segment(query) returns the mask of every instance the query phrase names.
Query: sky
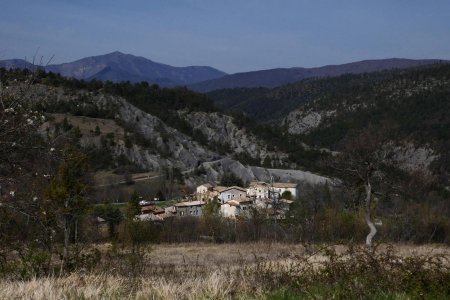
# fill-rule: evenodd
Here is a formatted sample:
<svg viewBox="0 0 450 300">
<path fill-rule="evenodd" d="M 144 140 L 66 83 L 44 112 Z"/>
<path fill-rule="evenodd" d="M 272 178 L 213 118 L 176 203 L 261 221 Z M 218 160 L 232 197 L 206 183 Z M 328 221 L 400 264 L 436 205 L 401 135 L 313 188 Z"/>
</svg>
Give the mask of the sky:
<svg viewBox="0 0 450 300">
<path fill-rule="evenodd" d="M 36 51 L 46 60 L 54 55 L 52 63 L 70 62 L 84 57 L 104 54 L 116 51 L 145 57 L 155 61 L 175 66 L 208 65 L 230 73 L 284 67 L 312 67 L 370 59 L 398 57 L 407 58 L 429 58 L 450 59 L 450 0 L 353 0 L 196 0 L 0 0 L 0 59 L 23 58 L 30 60 Z"/>
</svg>

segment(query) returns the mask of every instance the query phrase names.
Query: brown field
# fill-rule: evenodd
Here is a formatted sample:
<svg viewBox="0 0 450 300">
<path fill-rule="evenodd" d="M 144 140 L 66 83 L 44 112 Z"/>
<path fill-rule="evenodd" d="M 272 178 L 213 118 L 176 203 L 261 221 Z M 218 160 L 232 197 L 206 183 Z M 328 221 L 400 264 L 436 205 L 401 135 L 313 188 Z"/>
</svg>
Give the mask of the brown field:
<svg viewBox="0 0 450 300">
<path fill-rule="evenodd" d="M 293 266 L 292 262 L 321 263 L 327 260 L 329 256 L 325 255 L 325 249 L 333 249 L 339 254 L 344 253 L 348 247 L 341 245 L 334 246 L 314 245 L 286 244 L 261 242 L 262 243 L 232 244 L 209 244 L 205 243 L 149 245 L 141 249 L 141 259 L 132 267 L 126 265 L 122 266 L 114 260 L 106 261 L 93 271 L 79 270 L 67 275 L 32 279 L 24 281 L 18 280 L 0 280 L 0 298 L 5 299 L 266 299 L 271 287 L 283 278 L 280 274 L 295 274 L 297 269 L 286 271 Z M 419 246 L 398 244 L 393 246 L 395 251 L 400 258 L 437 255 L 446 256 L 447 262 L 450 255 L 450 248 L 442 245 L 427 245 Z M 105 254 L 111 252 L 114 247 L 109 244 L 98 245 L 99 250 Z M 379 245 L 378 251 L 386 251 L 389 245 Z M 401 294 L 394 294 L 395 298 L 410 298 Z M 305 298 L 318 299 L 327 299 L 319 297 L 312 296 Z M 266 278 L 267 273 L 274 277 Z"/>
<path fill-rule="evenodd" d="M 226 244 L 188 243 L 186 244 L 165 244 L 152 246 L 150 251 L 147 257 L 154 263 L 167 264 L 171 263 L 178 264 L 223 265 L 238 265 L 244 263 L 252 263 L 258 260 L 264 259 L 272 261 L 282 261 L 294 255 L 307 256 L 314 254 L 311 258 L 318 259 L 323 259 L 322 251 L 327 248 L 334 248 L 337 253 L 344 253 L 348 247 L 343 245 L 312 245 L 290 244 L 259 242 L 260 243 Z M 427 256 L 434 255 L 445 255 L 450 256 L 450 247 L 442 245 L 417 245 L 395 244 L 394 249 L 397 254 L 404 257 L 423 255 Z M 382 251 L 386 249 L 387 245 L 383 244 L 378 247 Z"/>
</svg>

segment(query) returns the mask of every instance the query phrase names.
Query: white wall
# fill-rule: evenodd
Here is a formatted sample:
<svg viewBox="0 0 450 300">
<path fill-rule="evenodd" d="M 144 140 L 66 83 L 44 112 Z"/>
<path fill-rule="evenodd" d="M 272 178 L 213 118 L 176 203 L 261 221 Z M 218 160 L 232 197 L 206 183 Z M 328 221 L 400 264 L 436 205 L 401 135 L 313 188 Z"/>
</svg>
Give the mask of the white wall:
<svg viewBox="0 0 450 300">
<path fill-rule="evenodd" d="M 237 212 L 237 208 L 238 207 L 227 204 L 222 204 L 221 207 L 221 213 L 222 217 L 229 218 L 233 218 L 236 216 Z"/>
<path fill-rule="evenodd" d="M 222 204 L 223 204 L 231 200 L 246 196 L 246 193 L 247 192 L 236 189 L 229 189 L 231 190 L 227 190 L 221 193 L 220 192 L 219 199 Z"/>
<path fill-rule="evenodd" d="M 269 197 L 269 190 L 267 186 L 252 186 L 254 187 L 249 187 L 247 190 L 247 195 L 251 197 L 255 197 L 258 199 L 265 199 Z"/>
<path fill-rule="evenodd" d="M 197 194 L 202 194 L 207 192 L 208 190 L 209 189 L 205 186 L 203 185 L 199 185 L 201 186 L 198 186 L 196 190 Z"/>
<path fill-rule="evenodd" d="M 296 199 L 297 195 L 297 189 L 295 188 L 275 188 L 273 189 L 277 192 L 279 192 L 280 196 L 286 191 L 290 191 L 292 195 L 292 199 Z"/>
</svg>

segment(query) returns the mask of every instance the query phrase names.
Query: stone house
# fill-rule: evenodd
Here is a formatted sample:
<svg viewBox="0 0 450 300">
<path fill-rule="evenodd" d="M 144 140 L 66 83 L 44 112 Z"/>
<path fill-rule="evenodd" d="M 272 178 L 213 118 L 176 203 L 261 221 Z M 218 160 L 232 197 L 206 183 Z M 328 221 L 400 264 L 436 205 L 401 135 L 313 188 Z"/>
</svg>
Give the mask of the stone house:
<svg viewBox="0 0 450 300">
<path fill-rule="evenodd" d="M 175 210 L 175 215 L 183 217 L 184 216 L 193 216 L 197 217 L 201 216 L 203 211 L 203 207 L 206 203 L 204 201 L 200 201 L 196 200 L 198 201 L 192 201 L 176 203 L 174 206 Z"/>
<path fill-rule="evenodd" d="M 269 192 L 270 184 L 269 184 L 265 182 L 257 182 L 255 181 L 250 183 L 248 188 L 247 189 L 247 194 L 249 197 L 253 197 L 256 199 L 268 199 L 269 197 Z"/>
<path fill-rule="evenodd" d="M 207 201 L 211 198 L 213 190 L 213 186 L 211 184 L 207 183 L 201 185 L 196 188 L 196 193 L 195 195 L 197 200 L 200 201 Z"/>
<path fill-rule="evenodd" d="M 228 201 L 225 203 L 221 205 L 221 213 L 222 217 L 228 218 L 245 217 L 250 217 L 251 215 L 251 208 L 253 207 L 254 203 L 252 199 L 247 197 L 243 197 L 241 198 L 235 199 Z"/>
<path fill-rule="evenodd" d="M 239 199 L 247 196 L 247 190 L 243 188 L 236 186 L 230 186 L 232 187 L 227 187 L 222 189 L 218 189 L 219 194 L 218 195 L 218 199 L 221 204 L 227 203 L 228 201 L 233 200 Z"/>
</svg>

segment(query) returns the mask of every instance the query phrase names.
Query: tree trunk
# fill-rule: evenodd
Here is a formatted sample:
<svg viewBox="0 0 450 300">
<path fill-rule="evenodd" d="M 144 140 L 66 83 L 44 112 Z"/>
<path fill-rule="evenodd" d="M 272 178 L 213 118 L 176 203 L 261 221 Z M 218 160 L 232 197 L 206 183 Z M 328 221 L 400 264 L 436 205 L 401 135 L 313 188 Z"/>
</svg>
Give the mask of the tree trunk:
<svg viewBox="0 0 450 300">
<path fill-rule="evenodd" d="M 372 251 L 372 240 L 375 235 L 376 235 L 377 231 L 375 226 L 372 220 L 371 213 L 371 205 L 372 201 L 371 190 L 371 185 L 369 181 L 368 180 L 365 186 L 366 194 L 366 222 L 370 230 L 370 231 L 366 238 L 366 245 L 370 251 L 371 249 Z"/>
<path fill-rule="evenodd" d="M 76 217 L 75 220 L 74 236 L 74 243 L 77 244 L 78 234 L 78 217 Z"/>
<path fill-rule="evenodd" d="M 69 206 L 69 203 L 70 199 L 66 199 L 64 205 L 65 210 L 64 215 L 64 240 L 63 259 L 61 265 L 60 273 L 62 274 L 65 264 L 67 258 L 69 253 L 70 233 L 70 217 L 67 213 L 67 210 Z"/>
<path fill-rule="evenodd" d="M 64 257 L 65 259 L 68 255 L 68 251 L 70 239 L 70 223 L 69 216 L 65 216 L 64 225 Z"/>
</svg>

